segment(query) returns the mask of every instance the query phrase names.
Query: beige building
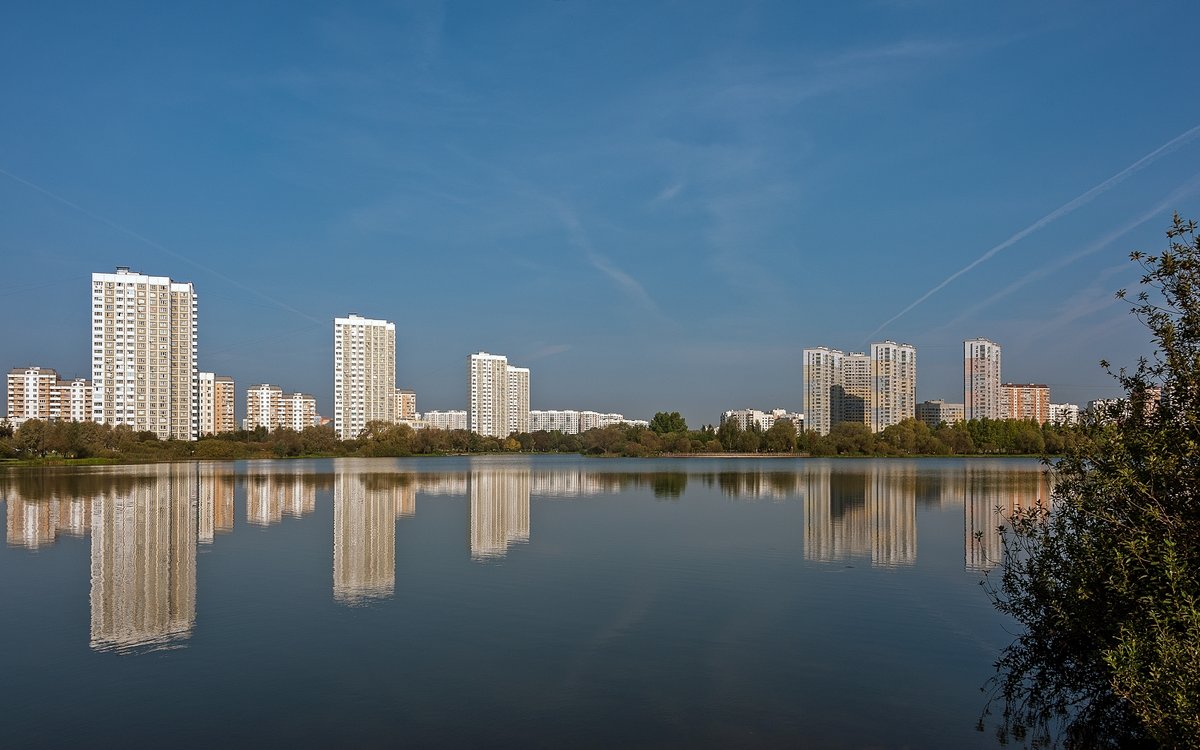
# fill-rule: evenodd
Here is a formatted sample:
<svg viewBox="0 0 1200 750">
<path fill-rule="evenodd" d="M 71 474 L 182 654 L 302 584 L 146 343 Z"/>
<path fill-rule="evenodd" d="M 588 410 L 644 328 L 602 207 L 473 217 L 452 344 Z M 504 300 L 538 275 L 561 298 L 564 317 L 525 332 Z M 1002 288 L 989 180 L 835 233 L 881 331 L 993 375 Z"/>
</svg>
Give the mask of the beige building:
<svg viewBox="0 0 1200 750">
<path fill-rule="evenodd" d="M 844 352 L 826 347 L 816 347 L 803 349 L 803 407 L 808 423 L 808 428 L 823 435 L 828 434 L 833 425 L 839 421 L 842 400 L 843 376 L 842 372 Z"/>
<path fill-rule="evenodd" d="M 112 490 L 93 501 L 91 529 L 91 648 L 103 651 L 160 648 L 189 637 L 195 621 L 198 524 L 197 481 L 192 467 L 161 465 L 147 468 L 129 490 Z"/>
<path fill-rule="evenodd" d="M 871 354 L 853 352 L 842 356 L 842 383 L 840 393 L 840 403 L 836 420 L 840 422 L 853 422 L 871 425 L 874 404 L 873 391 L 873 362 Z"/>
<path fill-rule="evenodd" d="M 826 347 L 807 348 L 803 350 L 804 386 L 804 415 L 809 429 L 825 435 L 839 422 L 866 423 L 875 433 L 915 415 L 916 371 L 916 351 L 914 345 L 885 341 L 871 344 L 870 353 L 847 353 Z"/>
<path fill-rule="evenodd" d="M 527 368 L 510 366 L 505 356 L 480 352 L 469 356 L 468 365 L 468 429 L 481 435 L 503 438 L 515 432 L 529 432 L 530 372 Z"/>
<path fill-rule="evenodd" d="M 352 313 L 347 318 L 335 318 L 334 364 L 334 423 L 337 436 L 343 440 L 356 438 L 371 421 L 394 422 L 396 354 L 395 324 L 389 321 L 368 319 Z"/>
<path fill-rule="evenodd" d="M 916 350 L 913 345 L 889 341 L 871 344 L 872 387 L 871 392 L 871 427 L 873 432 L 879 432 L 906 419 L 915 418 L 915 400 L 917 375 Z"/>
<path fill-rule="evenodd" d="M 197 297 L 192 284 L 172 281 L 169 277 L 149 276 L 118 267 L 115 273 L 92 273 L 92 350 L 93 420 L 104 424 L 129 426 L 136 431 L 152 431 L 161 439 L 196 439 L 199 431 L 197 344 Z"/>
<path fill-rule="evenodd" d="M 335 480 L 333 497 L 334 513 L 333 595 L 336 602 L 353 606 L 393 596 L 395 585 L 396 504 L 389 490 L 368 486 L 368 478 L 360 474 L 338 473 Z"/>
<path fill-rule="evenodd" d="M 281 387 L 269 384 L 259 384 L 247 389 L 247 415 L 245 423 L 246 429 L 253 430 L 261 427 L 270 432 L 283 428 L 300 432 L 319 423 L 315 396 L 303 393 L 284 393 Z"/>
<path fill-rule="evenodd" d="M 412 421 L 417 419 L 416 398 L 415 391 L 404 389 L 396 389 L 394 397 L 395 401 L 394 406 L 394 419 L 397 421 Z"/>
<path fill-rule="evenodd" d="M 528 543 L 530 536 L 530 513 L 531 477 L 528 469 L 520 470 L 493 470 L 471 472 L 469 484 L 470 512 L 470 551 L 472 559 L 481 560 L 506 556 L 511 545 Z"/>
<path fill-rule="evenodd" d="M 966 420 L 983 419 L 1002 419 L 1001 398 L 1001 346 L 983 337 L 964 341 L 964 411 Z"/>
<path fill-rule="evenodd" d="M 1043 384 L 1022 384 L 1006 383 L 1001 385 L 1001 418 L 1027 421 L 1031 420 L 1039 424 L 1045 424 L 1051 420 L 1050 388 Z"/>
<path fill-rule="evenodd" d="M 92 392 L 91 383 L 85 379 L 60 380 L 55 369 L 32 366 L 10 370 L 7 377 L 8 422 L 16 427 L 29 419 L 73 421 L 90 421 L 92 417 Z"/>
<path fill-rule="evenodd" d="M 235 382 L 232 377 L 217 375 L 213 373 L 201 372 L 198 376 L 199 436 L 236 431 L 235 406 Z"/>
<path fill-rule="evenodd" d="M 947 403 L 943 400 L 928 400 L 917 404 L 916 409 L 916 418 L 924 422 L 931 428 L 935 428 L 943 423 L 950 425 L 964 420 L 964 409 L 962 404 Z"/>
</svg>

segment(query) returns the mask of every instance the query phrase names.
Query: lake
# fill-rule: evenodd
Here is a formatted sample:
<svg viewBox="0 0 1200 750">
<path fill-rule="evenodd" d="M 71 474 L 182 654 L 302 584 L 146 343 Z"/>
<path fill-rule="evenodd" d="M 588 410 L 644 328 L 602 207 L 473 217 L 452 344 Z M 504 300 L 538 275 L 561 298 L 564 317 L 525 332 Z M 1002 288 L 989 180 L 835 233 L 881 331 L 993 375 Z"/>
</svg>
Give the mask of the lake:
<svg viewBox="0 0 1200 750">
<path fill-rule="evenodd" d="M 0 469 L 6 544 L 0 548 L 0 722 L 5 746 L 50 745 L 199 747 L 233 743 L 363 746 L 953 748 L 996 747 L 995 737 L 974 728 L 986 701 L 980 690 L 1013 626 L 994 612 L 978 581 L 999 557 L 997 514 L 1045 500 L 1050 488 L 1041 463 L 1023 459 L 610 459 L 485 456 L 408 459 L 339 459 Z"/>
</svg>

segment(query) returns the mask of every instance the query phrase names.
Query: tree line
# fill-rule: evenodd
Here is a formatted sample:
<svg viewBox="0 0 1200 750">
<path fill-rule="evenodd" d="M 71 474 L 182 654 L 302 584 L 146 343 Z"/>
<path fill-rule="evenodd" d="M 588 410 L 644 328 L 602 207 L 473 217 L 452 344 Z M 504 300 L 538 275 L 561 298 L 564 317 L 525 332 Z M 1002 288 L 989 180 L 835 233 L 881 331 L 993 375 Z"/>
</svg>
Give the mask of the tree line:
<svg viewBox="0 0 1200 750">
<path fill-rule="evenodd" d="M 377 457 L 488 453 L 560 453 L 632 457 L 707 454 L 771 454 L 823 456 L 1063 455 L 1087 438 L 1088 430 L 1012 420 L 975 420 L 932 428 L 912 418 L 874 434 L 865 424 L 840 423 L 826 436 L 807 430 L 798 435 L 792 422 L 782 419 L 765 431 L 756 426 L 744 430 L 734 422 L 691 430 L 678 412 L 658 412 L 648 426 L 612 425 L 574 434 L 541 431 L 514 434 L 506 438 L 485 437 L 465 430 L 414 429 L 408 426 L 373 421 L 356 440 L 339 440 L 331 426 L 311 427 L 299 432 L 287 429 L 240 431 L 206 436 L 196 441 L 160 440 L 154 433 L 92 423 L 29 420 L 15 430 L 0 426 L 0 459 L 34 460 L 60 459 L 141 462 L 174 460 L 360 456 Z"/>
</svg>

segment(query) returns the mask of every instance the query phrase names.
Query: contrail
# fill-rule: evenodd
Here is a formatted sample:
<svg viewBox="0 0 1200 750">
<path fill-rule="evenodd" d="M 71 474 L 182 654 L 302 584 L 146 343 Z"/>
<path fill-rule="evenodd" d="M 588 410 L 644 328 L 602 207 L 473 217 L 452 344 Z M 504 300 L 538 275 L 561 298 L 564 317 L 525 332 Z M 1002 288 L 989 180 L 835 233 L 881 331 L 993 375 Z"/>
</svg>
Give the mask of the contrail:
<svg viewBox="0 0 1200 750">
<path fill-rule="evenodd" d="M 210 274 L 233 286 L 267 301 L 280 308 L 316 323 L 324 325 L 330 321 L 321 320 L 270 296 L 263 293 L 259 290 L 237 281 L 186 256 L 172 250 L 132 230 L 89 210 L 38 185 L 0 168 L 1 174 L 23 185 L 73 209 L 88 217 L 149 246 Z"/>
<path fill-rule="evenodd" d="M 1164 199 L 1151 208 L 1115 229 L 1085 248 L 1073 254 L 1036 268 L 998 292 L 960 314 L 956 319 L 947 324 L 946 328 L 954 328 L 957 324 L 969 319 L 982 310 L 1030 283 L 1042 279 L 1054 272 L 1102 249 L 1132 230 L 1156 218 L 1160 218 L 1169 210 L 1176 206 L 1187 196 L 1200 188 L 1200 173 L 1174 190 Z"/>
<path fill-rule="evenodd" d="M 992 248 L 966 266 L 949 276 L 892 317 L 876 328 L 867 338 L 871 339 L 886 327 L 961 276 L 1000 252 L 1065 215 L 1090 202 L 1095 198 L 1117 185 L 1125 179 L 1196 136 L 1200 134 L 1200 124 L 1193 127 L 1154 150 L 1116 174 L 1051 212 Z"/>
</svg>

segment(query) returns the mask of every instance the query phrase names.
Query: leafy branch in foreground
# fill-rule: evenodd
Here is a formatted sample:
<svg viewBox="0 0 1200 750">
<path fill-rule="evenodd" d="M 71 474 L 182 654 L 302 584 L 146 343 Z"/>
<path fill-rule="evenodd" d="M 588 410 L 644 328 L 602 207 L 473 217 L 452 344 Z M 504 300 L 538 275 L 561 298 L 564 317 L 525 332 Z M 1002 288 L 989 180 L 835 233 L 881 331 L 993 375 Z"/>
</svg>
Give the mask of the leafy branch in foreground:
<svg viewBox="0 0 1200 750">
<path fill-rule="evenodd" d="M 1158 255 L 1131 253 L 1144 272 L 1131 311 L 1150 331 L 1155 350 L 1132 370 L 1113 373 L 1127 395 L 1103 415 L 1091 440 L 1079 443 L 1054 465 L 1054 505 L 1017 512 L 1002 534 L 1003 550 L 998 582 L 984 581 L 997 608 L 1015 619 L 1023 629 L 998 660 L 991 685 L 993 702 L 1002 705 L 1000 738 L 1073 747 L 1200 747 L 1200 330 L 1200 243 L 1196 223 L 1176 216 L 1168 233 L 1169 247 Z"/>
</svg>

